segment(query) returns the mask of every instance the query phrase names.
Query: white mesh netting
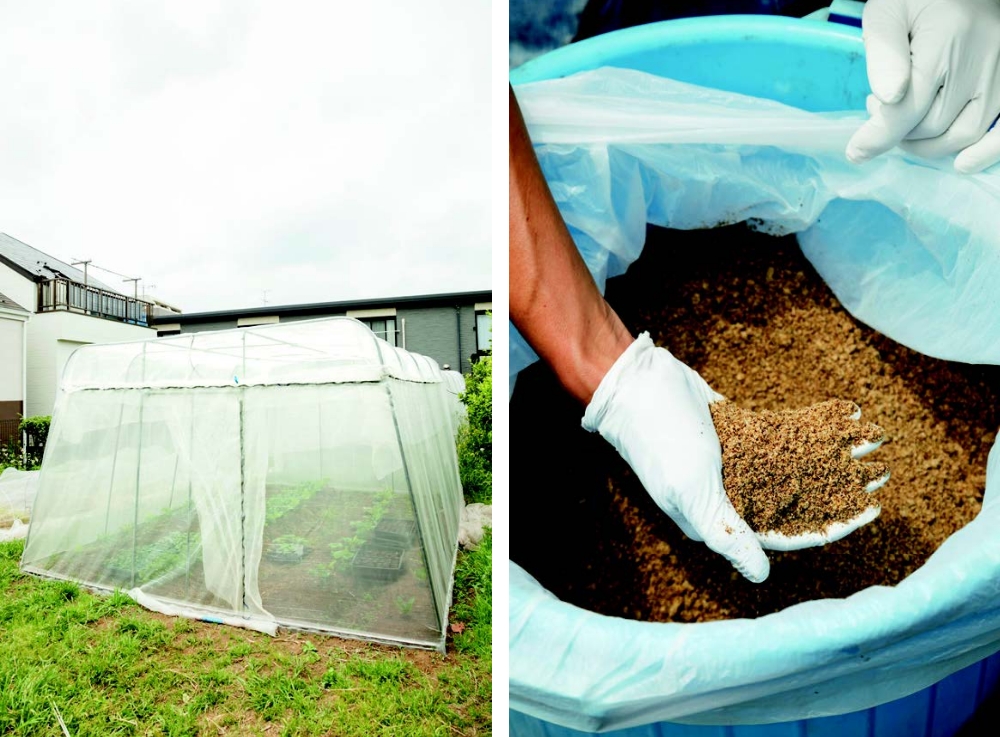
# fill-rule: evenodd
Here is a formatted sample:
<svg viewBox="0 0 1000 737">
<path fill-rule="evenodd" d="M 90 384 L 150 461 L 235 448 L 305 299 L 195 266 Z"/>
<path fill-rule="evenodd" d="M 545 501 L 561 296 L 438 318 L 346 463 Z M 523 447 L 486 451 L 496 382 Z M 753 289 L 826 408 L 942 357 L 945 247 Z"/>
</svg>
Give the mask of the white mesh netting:
<svg viewBox="0 0 1000 737">
<path fill-rule="evenodd" d="M 22 565 L 24 571 L 73 580 L 101 590 L 125 589 L 162 607 L 183 607 L 191 614 L 272 631 L 279 625 L 439 649 L 444 647 L 462 501 L 455 445 L 455 397 L 433 360 L 388 345 L 355 319 L 333 318 L 80 348 L 67 363 L 56 404 Z"/>
</svg>

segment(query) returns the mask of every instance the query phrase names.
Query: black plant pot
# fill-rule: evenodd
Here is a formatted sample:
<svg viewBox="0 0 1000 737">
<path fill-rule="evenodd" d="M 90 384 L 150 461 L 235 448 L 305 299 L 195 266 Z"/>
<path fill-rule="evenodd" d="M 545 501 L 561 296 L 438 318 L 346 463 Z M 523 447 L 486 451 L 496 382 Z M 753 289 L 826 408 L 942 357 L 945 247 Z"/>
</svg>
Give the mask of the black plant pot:
<svg viewBox="0 0 1000 737">
<path fill-rule="evenodd" d="M 391 547 L 370 543 L 366 543 L 360 547 L 352 560 L 352 568 L 355 575 L 365 580 L 381 582 L 391 582 L 399 577 L 403 569 L 403 550 L 397 547 Z"/>
<path fill-rule="evenodd" d="M 395 547 L 403 549 L 410 549 L 417 543 L 417 529 L 415 521 L 395 518 L 382 518 L 374 529 L 374 538 L 377 543 L 389 547 Z"/>
</svg>

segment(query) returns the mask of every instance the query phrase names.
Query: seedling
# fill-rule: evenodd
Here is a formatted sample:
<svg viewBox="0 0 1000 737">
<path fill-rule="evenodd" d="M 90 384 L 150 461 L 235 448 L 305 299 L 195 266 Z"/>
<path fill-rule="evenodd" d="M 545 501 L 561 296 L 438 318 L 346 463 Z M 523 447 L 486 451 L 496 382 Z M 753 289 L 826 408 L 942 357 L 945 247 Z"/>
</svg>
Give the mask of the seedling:
<svg viewBox="0 0 1000 737">
<path fill-rule="evenodd" d="M 282 490 L 268 498 L 266 503 L 265 524 L 273 523 L 295 509 L 325 487 L 324 481 L 312 481 L 303 483 L 297 486 Z"/>
<path fill-rule="evenodd" d="M 300 552 L 302 548 L 306 546 L 307 539 L 301 536 L 290 534 L 286 534 L 275 539 L 271 544 L 276 552 L 287 553 Z"/>
<path fill-rule="evenodd" d="M 297 562 L 302 560 L 307 551 L 307 539 L 301 536 L 292 534 L 286 534 L 274 539 L 267 547 L 266 552 L 266 557 L 276 562 Z"/>
<path fill-rule="evenodd" d="M 409 615 L 412 610 L 415 601 L 415 597 L 411 597 L 407 599 L 397 595 L 395 600 L 397 608 L 402 615 L 405 616 Z"/>
<path fill-rule="evenodd" d="M 134 551 L 130 548 L 121 549 L 109 559 L 108 566 L 123 573 L 134 574 L 136 582 L 147 582 L 167 573 L 184 569 L 200 556 L 200 537 L 198 533 L 175 532 L 138 548 Z M 191 560 L 187 560 L 189 551 L 195 554 Z"/>
<path fill-rule="evenodd" d="M 363 518 L 349 523 L 355 534 L 343 538 L 338 542 L 330 544 L 331 557 L 330 570 L 344 570 L 350 565 L 356 554 L 367 540 L 370 534 L 384 514 L 387 508 L 392 502 L 395 495 L 392 489 L 385 489 L 376 495 L 373 505 L 365 508 L 365 514 Z"/>
</svg>

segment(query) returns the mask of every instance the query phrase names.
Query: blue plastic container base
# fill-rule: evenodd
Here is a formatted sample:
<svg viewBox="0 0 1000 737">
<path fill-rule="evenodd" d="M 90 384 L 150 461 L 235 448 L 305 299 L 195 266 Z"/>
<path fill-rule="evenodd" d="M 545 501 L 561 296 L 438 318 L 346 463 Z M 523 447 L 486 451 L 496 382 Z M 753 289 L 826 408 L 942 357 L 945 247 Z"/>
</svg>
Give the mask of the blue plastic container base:
<svg viewBox="0 0 1000 737">
<path fill-rule="evenodd" d="M 1000 680 L 1000 652 L 954 673 L 935 684 L 912 695 L 865 710 L 834 716 L 763 725 L 738 725 L 710 726 L 677 724 L 664 722 L 602 733 L 615 737 L 956 737 L 978 711 L 985 713 L 1000 703 L 997 687 Z M 511 737 L 580 737 L 591 734 L 553 724 L 510 710 L 509 727 Z"/>
</svg>

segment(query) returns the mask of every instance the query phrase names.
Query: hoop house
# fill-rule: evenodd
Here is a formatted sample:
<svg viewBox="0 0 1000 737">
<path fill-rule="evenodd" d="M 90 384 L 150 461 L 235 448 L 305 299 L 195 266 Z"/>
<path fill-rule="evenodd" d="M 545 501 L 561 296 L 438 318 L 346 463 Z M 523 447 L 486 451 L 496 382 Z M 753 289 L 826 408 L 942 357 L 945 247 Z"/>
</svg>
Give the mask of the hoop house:
<svg viewBox="0 0 1000 737">
<path fill-rule="evenodd" d="M 67 363 L 56 404 L 28 538 L 20 566 L 25 572 L 74 581 L 99 590 L 123 589 L 150 608 L 275 632 L 276 625 L 443 650 L 457 547 L 457 529 L 462 500 L 454 438 L 453 407 L 439 369 L 431 359 L 390 346 L 355 319 L 333 318 L 79 348 Z"/>
</svg>

